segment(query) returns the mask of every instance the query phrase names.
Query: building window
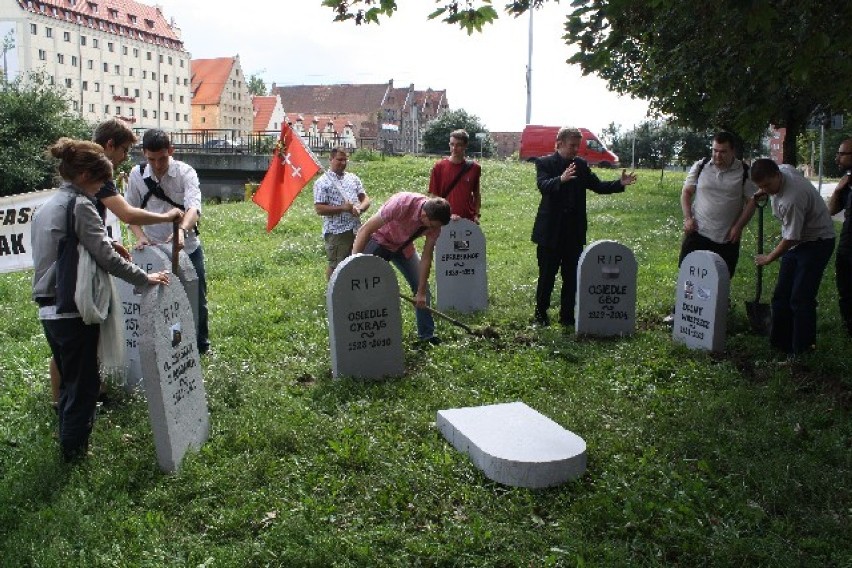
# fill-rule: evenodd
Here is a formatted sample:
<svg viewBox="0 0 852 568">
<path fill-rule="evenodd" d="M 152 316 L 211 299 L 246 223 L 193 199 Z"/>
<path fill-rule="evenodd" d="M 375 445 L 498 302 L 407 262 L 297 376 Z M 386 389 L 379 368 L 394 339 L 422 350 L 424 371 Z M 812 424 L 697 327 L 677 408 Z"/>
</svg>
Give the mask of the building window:
<svg viewBox="0 0 852 568">
<path fill-rule="evenodd" d="M 31 34 L 33 35 L 37 35 L 37 25 L 33 23 L 31 23 L 30 26 Z"/>
<path fill-rule="evenodd" d="M 60 64 L 64 64 L 64 54 L 57 54 L 57 62 Z"/>
<path fill-rule="evenodd" d="M 114 65 L 114 71 L 116 75 L 120 75 L 120 66 L 118 65 Z"/>
<path fill-rule="evenodd" d="M 134 76 L 134 68 L 130 67 L 132 68 L 129 68 L 129 76 Z"/>
<path fill-rule="evenodd" d="M 110 113 L 110 109 L 109 105 L 105 105 L 104 108 L 104 112 L 105 114 L 109 114 Z"/>
<path fill-rule="evenodd" d="M 163 102 L 164 102 L 164 95 L 165 97 L 164 93 L 160 93 L 160 101 Z"/>
<path fill-rule="evenodd" d="M 147 118 L 148 114 L 146 109 L 142 109 L 142 116 L 143 118 Z"/>
<path fill-rule="evenodd" d="M 89 104 L 89 111 L 90 113 L 94 113 L 95 111 L 95 105 L 96 104 L 93 103 Z"/>
<path fill-rule="evenodd" d="M 152 112 L 152 118 L 155 119 L 157 118 L 157 111 L 155 110 L 153 111 Z"/>
<path fill-rule="evenodd" d="M 114 52 L 114 45 L 112 42 L 108 42 L 107 44 L 107 48 L 109 52 Z"/>
<path fill-rule="evenodd" d="M 115 95 L 115 85 L 110 85 L 110 94 Z"/>
<path fill-rule="evenodd" d="M 139 89 L 135 89 L 134 91 L 134 95 L 137 99 L 139 97 L 140 93 Z"/>
<path fill-rule="evenodd" d="M 146 59 L 150 61 L 152 58 L 152 54 L 149 50 L 147 53 L 146 51 Z"/>
<path fill-rule="evenodd" d="M 164 120 L 168 120 L 169 118 L 169 114 L 166 110 L 166 112 L 164 112 Z"/>
<path fill-rule="evenodd" d="M 161 54 L 159 54 L 159 63 L 163 63 L 163 55 Z"/>
<path fill-rule="evenodd" d="M 87 40 L 86 36 L 81 36 L 80 39 L 80 45 L 85 46 L 86 46 L 87 42 Z"/>
<path fill-rule="evenodd" d="M 123 93 L 125 97 L 129 96 L 129 90 L 128 88 L 124 88 L 123 91 Z"/>
<path fill-rule="evenodd" d="M 173 96 L 171 93 L 169 96 L 169 102 L 173 102 L 174 100 Z"/>
<path fill-rule="evenodd" d="M 152 98 L 152 93 L 151 91 L 147 91 L 147 97 L 150 101 Z"/>
<path fill-rule="evenodd" d="M 108 73 L 108 63 L 103 63 L 103 71 L 104 73 Z"/>
<path fill-rule="evenodd" d="M 99 47 L 99 41 L 97 38 L 93 38 L 92 43 L 92 47 L 96 49 Z"/>
<path fill-rule="evenodd" d="M 152 72 L 151 75 L 151 79 L 155 81 L 156 81 L 157 77 L 155 72 Z"/>
<path fill-rule="evenodd" d="M 42 49 L 39 49 L 38 52 L 38 56 L 39 60 L 44 61 L 46 61 L 46 51 Z"/>
<path fill-rule="evenodd" d="M 179 63 L 180 63 L 180 67 L 183 68 L 184 68 L 184 64 L 185 62 L 182 58 Z"/>
<path fill-rule="evenodd" d="M 77 56 L 72 56 L 71 59 L 71 64 L 73 67 L 77 67 L 78 63 L 78 61 Z"/>
<path fill-rule="evenodd" d="M 139 52 L 138 48 L 133 48 L 133 55 L 134 57 L 138 57 L 139 56 Z"/>
<path fill-rule="evenodd" d="M 95 82 L 94 85 L 94 91 L 96 92 L 100 92 L 100 84 L 99 82 Z"/>
<path fill-rule="evenodd" d="M 73 109 L 74 111 L 78 111 L 79 109 L 79 105 L 78 101 L 74 100 L 73 103 Z"/>
<path fill-rule="evenodd" d="M 120 106 L 116 106 L 115 110 L 115 114 L 120 115 L 121 113 L 121 108 Z"/>
<path fill-rule="evenodd" d="M 127 46 L 122 46 L 122 54 L 124 55 L 128 55 L 128 50 Z"/>
<path fill-rule="evenodd" d="M 179 101 L 180 103 L 184 103 L 184 96 L 182 95 L 179 96 Z"/>
<path fill-rule="evenodd" d="M 203 117 L 202 115 L 201 119 L 201 123 L 206 123 L 206 117 Z"/>
<path fill-rule="evenodd" d="M 72 86 L 72 79 L 70 78 L 66 78 L 65 81 L 65 86 L 70 89 Z"/>
<path fill-rule="evenodd" d="M 183 80 L 183 85 L 186 86 L 188 85 L 188 80 L 189 79 L 185 78 Z"/>
<path fill-rule="evenodd" d="M 132 106 L 130 109 L 129 107 L 129 115 L 131 116 L 135 116 L 135 110 Z"/>
<path fill-rule="evenodd" d="M 64 31 L 63 34 L 63 39 L 65 42 L 69 42 L 71 41 L 70 32 L 68 31 Z"/>
<path fill-rule="evenodd" d="M 168 76 L 169 75 L 165 74 L 163 76 L 163 82 L 164 84 L 168 82 Z"/>
<path fill-rule="evenodd" d="M 45 28 L 46 36 L 46 37 L 51 38 L 52 38 L 52 28 L 48 27 Z"/>
<path fill-rule="evenodd" d="M 87 64 L 87 68 L 91 70 L 93 69 L 93 60 L 88 60 Z"/>
<path fill-rule="evenodd" d="M 147 70 L 143 70 L 142 73 L 142 77 L 143 79 L 147 79 Z"/>
<path fill-rule="evenodd" d="M 88 81 L 82 81 L 82 90 L 84 91 L 88 91 Z"/>
<path fill-rule="evenodd" d="M 171 65 L 173 64 L 173 60 L 172 56 L 168 56 L 167 61 L 168 59 L 168 64 Z"/>
</svg>

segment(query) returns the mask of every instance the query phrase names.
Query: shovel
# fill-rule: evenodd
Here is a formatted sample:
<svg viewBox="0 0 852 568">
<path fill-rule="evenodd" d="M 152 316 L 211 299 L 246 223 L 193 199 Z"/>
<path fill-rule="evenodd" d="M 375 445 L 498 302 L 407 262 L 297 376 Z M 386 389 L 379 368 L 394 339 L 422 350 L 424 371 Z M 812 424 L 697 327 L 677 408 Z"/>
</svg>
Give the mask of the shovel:
<svg viewBox="0 0 852 568">
<path fill-rule="evenodd" d="M 476 331 L 467 325 L 452 317 L 427 305 L 424 309 L 437 316 L 462 329 L 471 335 L 479 337 L 496 338 L 497 334 L 493 329 L 487 328 L 483 331 Z M 416 303 L 415 299 L 400 293 L 399 296 L 416 307 Z"/>
<path fill-rule="evenodd" d="M 769 334 L 771 323 L 771 310 L 768 304 L 760 302 L 762 287 L 762 278 L 763 266 L 757 266 L 756 293 L 755 300 L 750 302 L 746 301 L 746 309 L 748 318 L 753 331 L 759 335 L 765 336 Z M 764 209 L 766 205 L 766 199 L 755 201 L 758 208 L 758 223 L 757 254 L 763 254 L 763 225 Z"/>
</svg>

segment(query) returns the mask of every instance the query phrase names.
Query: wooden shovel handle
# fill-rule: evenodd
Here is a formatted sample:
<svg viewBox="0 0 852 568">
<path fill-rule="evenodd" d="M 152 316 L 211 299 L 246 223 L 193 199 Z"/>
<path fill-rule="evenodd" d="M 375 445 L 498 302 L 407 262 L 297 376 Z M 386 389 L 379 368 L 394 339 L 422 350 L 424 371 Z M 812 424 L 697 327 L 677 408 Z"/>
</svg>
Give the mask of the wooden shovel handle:
<svg viewBox="0 0 852 568">
<path fill-rule="evenodd" d="M 177 275 L 179 263 L 179 254 L 180 250 L 178 241 L 180 228 L 179 221 L 173 221 L 172 258 L 172 273 Z"/>
<path fill-rule="evenodd" d="M 446 314 L 428 306 L 427 305 L 424 309 L 437 316 L 463 329 L 468 333 L 472 335 L 476 335 L 470 327 Z M 400 293 L 399 296 L 416 307 L 416 303 L 415 299 Z"/>
</svg>

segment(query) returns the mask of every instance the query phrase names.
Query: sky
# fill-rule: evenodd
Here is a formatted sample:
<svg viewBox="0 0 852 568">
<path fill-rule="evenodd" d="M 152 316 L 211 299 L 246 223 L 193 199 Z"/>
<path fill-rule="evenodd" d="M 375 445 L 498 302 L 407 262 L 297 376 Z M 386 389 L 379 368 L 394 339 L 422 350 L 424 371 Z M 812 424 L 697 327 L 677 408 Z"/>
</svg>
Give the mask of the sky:
<svg viewBox="0 0 852 568">
<path fill-rule="evenodd" d="M 321 5 L 321 0 L 296 0 L 235 3 L 228 0 L 148 0 L 160 5 L 167 20 L 174 19 L 193 58 L 211 58 L 238 55 L 245 75 L 257 74 L 268 84 L 287 85 L 353 83 L 384 83 L 393 78 L 396 88 L 414 84 L 416 90 L 446 90 L 450 109 L 463 109 L 479 117 L 489 131 L 521 131 L 526 123 L 526 68 L 528 60 L 529 15 L 516 19 L 502 13 L 498 21 L 471 36 L 457 27 L 426 18 L 436 6 L 431 0 L 399 1 L 400 8 L 393 17 L 374 24 L 357 26 L 352 22 L 333 22 L 334 11 Z M 578 67 L 564 62 L 572 53 L 560 36 L 568 6 L 549 1 L 533 18 L 534 35 L 532 59 L 532 124 L 584 126 L 597 133 L 613 121 L 627 130 L 644 119 L 648 108 L 647 102 L 611 94 L 603 81 L 593 76 L 583 76 Z M 506 2 L 495 0 L 495 7 L 500 7 Z"/>
</svg>

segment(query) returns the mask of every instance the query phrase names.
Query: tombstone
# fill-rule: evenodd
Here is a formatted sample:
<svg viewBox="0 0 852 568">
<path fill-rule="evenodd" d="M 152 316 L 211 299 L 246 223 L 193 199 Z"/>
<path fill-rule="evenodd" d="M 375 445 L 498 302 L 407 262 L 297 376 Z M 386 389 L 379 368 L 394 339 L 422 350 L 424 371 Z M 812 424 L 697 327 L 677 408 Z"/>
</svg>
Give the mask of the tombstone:
<svg viewBox="0 0 852 568">
<path fill-rule="evenodd" d="M 142 371 L 158 462 L 163 471 L 172 472 L 178 469 L 185 454 L 189 449 L 198 449 L 207 440 L 209 432 L 209 419 L 205 388 L 202 379 L 200 357 L 197 347 L 192 316 L 188 298 L 180 283 L 173 280 L 168 285 L 146 286 L 142 294 L 139 351 L 141 358 Z"/>
<path fill-rule="evenodd" d="M 635 331 L 637 287 L 637 263 L 631 249 L 615 241 L 599 240 L 586 247 L 580 257 L 577 275 L 577 294 L 575 306 L 575 327 L 577 335 L 612 336 L 632 335 Z"/>
<path fill-rule="evenodd" d="M 505 485 L 530 488 L 541 488 L 559 485 L 583 475 L 586 468 L 586 444 L 583 439 L 521 402 L 443 410 L 438 411 L 436 425 L 442 434 L 457 451 L 468 454 L 473 462 L 488 478 Z"/>
<path fill-rule="evenodd" d="M 404 363 L 402 344 L 402 325 L 398 283 L 393 270 L 388 262 L 376 256 L 356 254 L 341 262 L 331 276 L 326 293 L 329 327 L 329 336 L 333 377 L 347 376 L 369 379 L 403 375 Z"/>
<path fill-rule="evenodd" d="M 468 219 L 456 219 L 443 228 L 436 244 L 434 253 L 437 295 L 436 305 L 439 310 L 454 310 L 465 313 L 484 310 L 488 307 L 488 299 L 485 238 L 479 226 Z"/>
<path fill-rule="evenodd" d="M 707 251 L 695 251 L 685 257 L 680 267 L 675 298 L 675 313 L 673 325 L 673 339 L 691 348 L 720 352 L 724 350 L 726 337 L 726 322 L 729 299 L 730 278 L 726 264 L 718 254 Z"/>
<path fill-rule="evenodd" d="M 139 357 L 138 342 L 140 334 L 141 297 L 138 288 L 117 277 L 114 281 L 122 302 L 124 318 L 125 342 L 125 360 L 124 387 L 127 392 L 131 392 L 142 386 L 142 371 Z M 133 262 L 148 273 L 172 269 L 170 245 L 160 245 L 158 246 L 148 246 L 130 251 Z M 198 300 L 198 282 L 194 267 L 186 254 L 181 250 L 179 258 L 179 269 L 177 275 L 183 285 L 189 299 L 192 310 L 194 325 L 197 326 Z"/>
<path fill-rule="evenodd" d="M 198 278 L 195 268 L 190 259 L 188 254 L 181 250 L 178 256 L 178 266 L 177 275 L 182 284 L 189 299 L 196 331 L 196 336 L 198 329 L 199 301 Z M 156 245 L 158 249 L 165 254 L 168 259 L 172 258 L 172 246 L 170 242 Z M 172 268 L 171 259 L 169 262 L 168 270 Z"/>
</svg>

